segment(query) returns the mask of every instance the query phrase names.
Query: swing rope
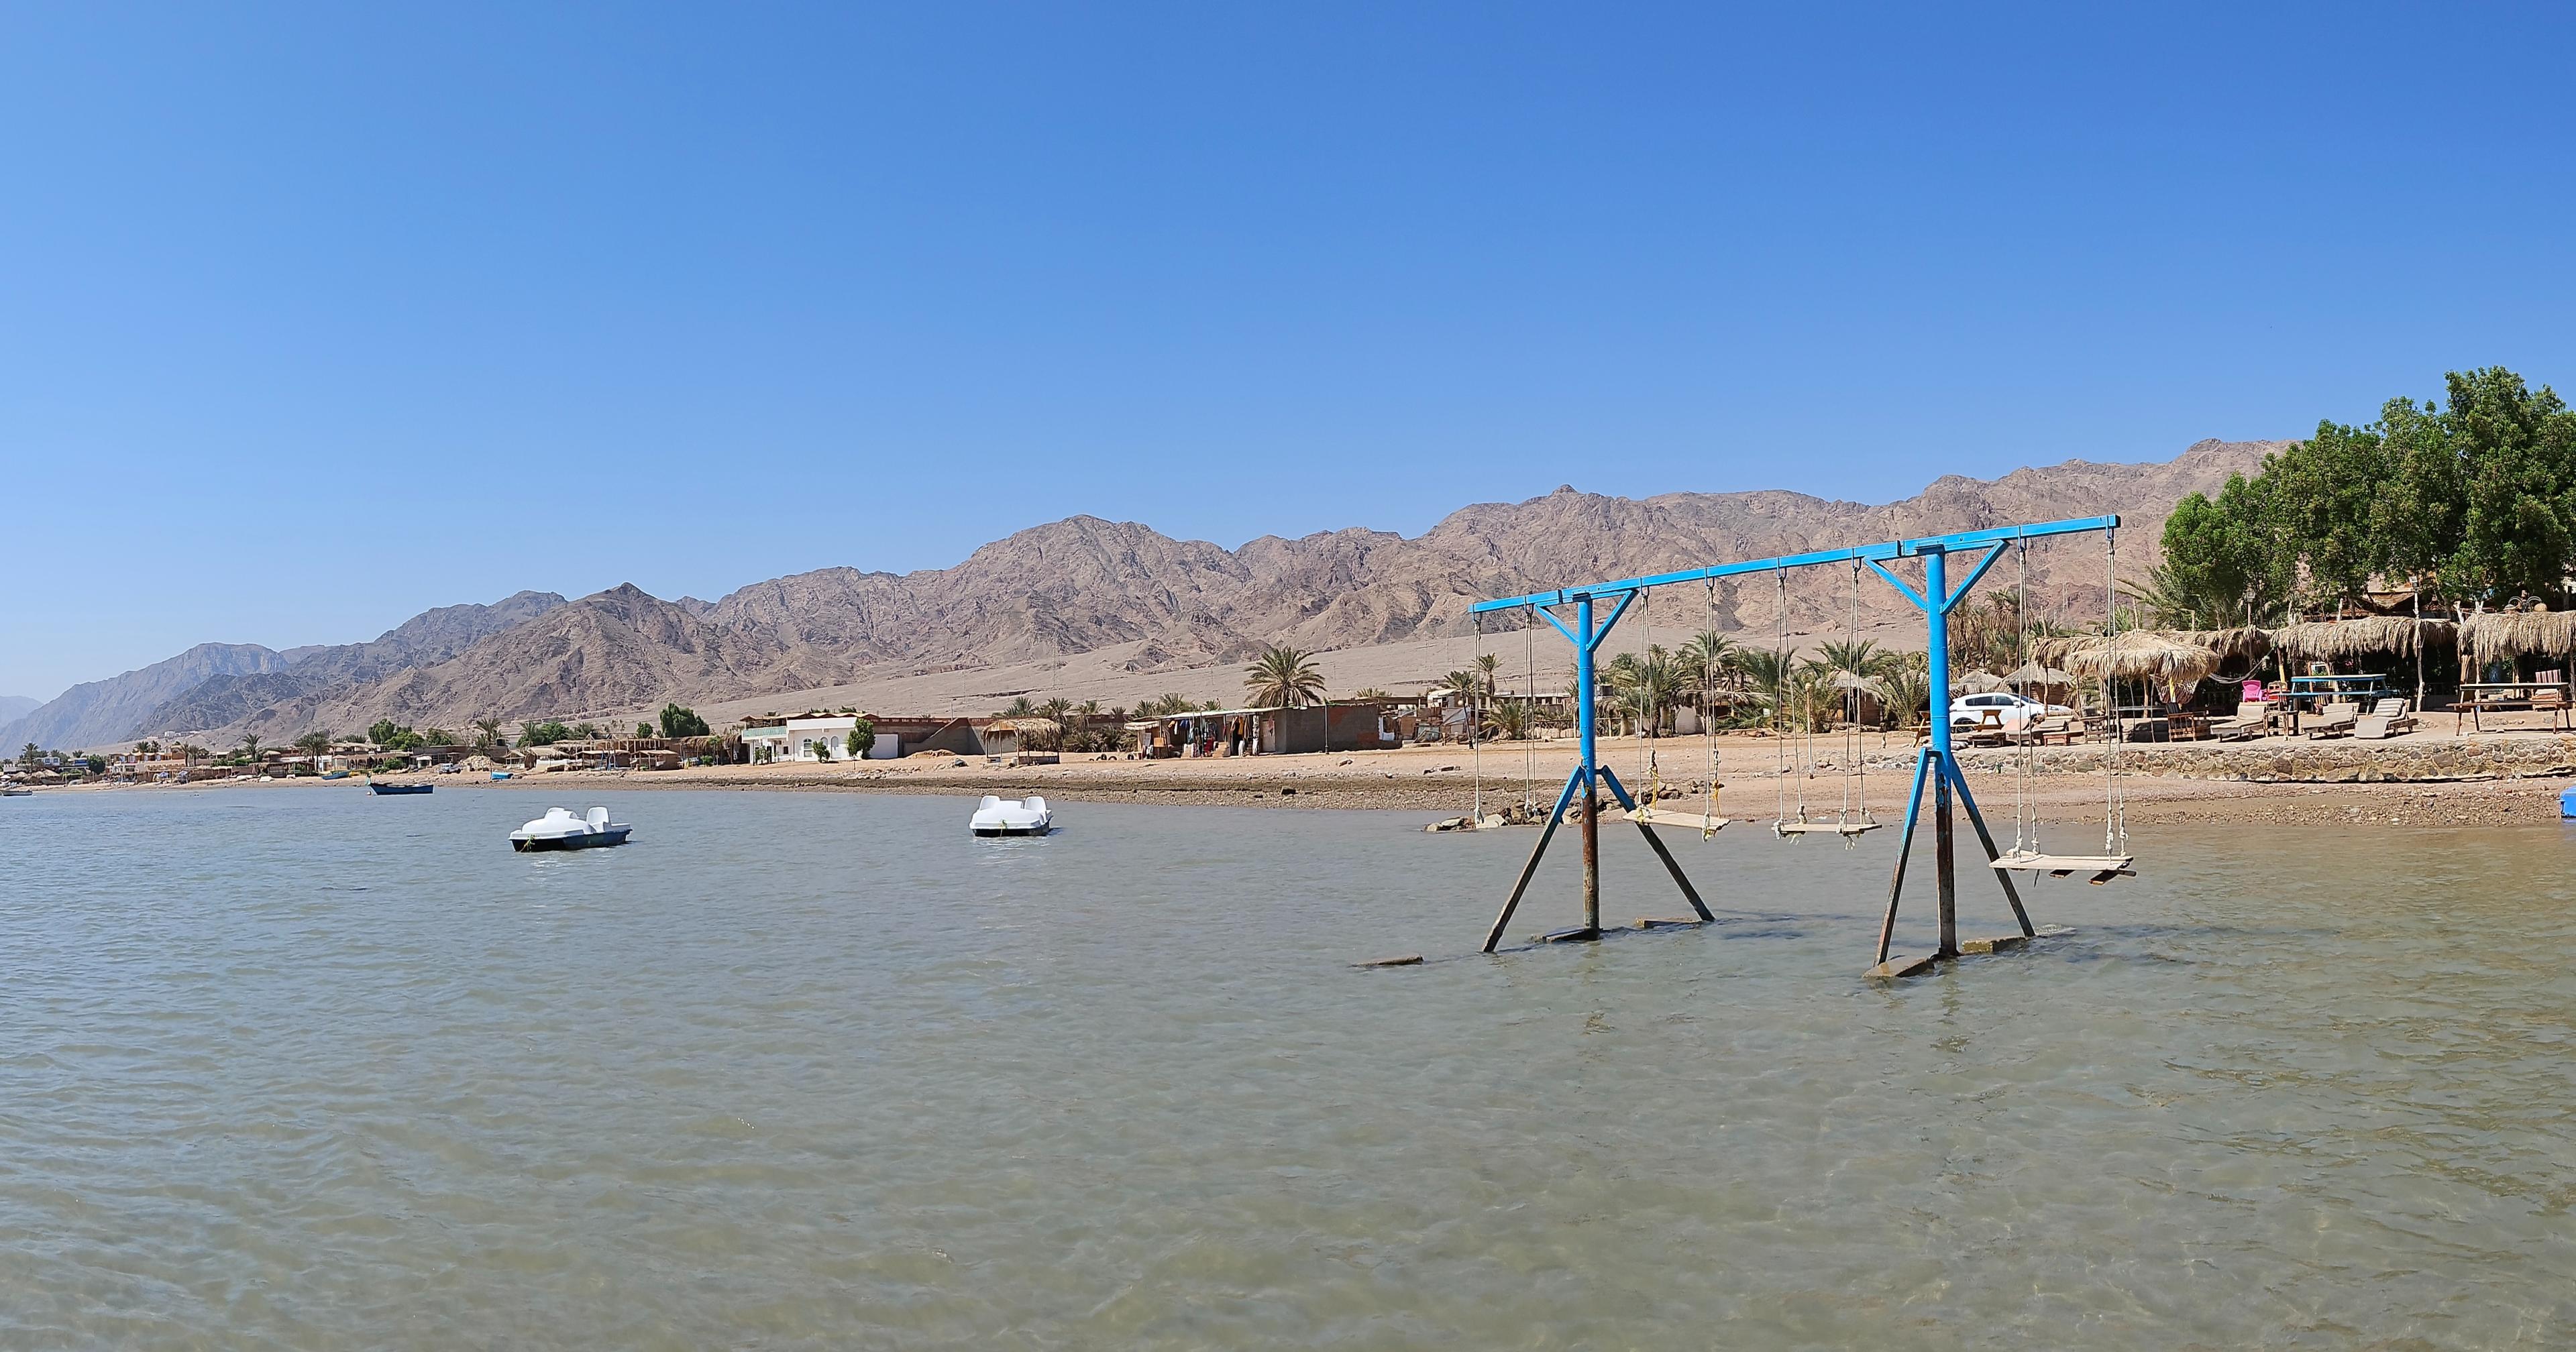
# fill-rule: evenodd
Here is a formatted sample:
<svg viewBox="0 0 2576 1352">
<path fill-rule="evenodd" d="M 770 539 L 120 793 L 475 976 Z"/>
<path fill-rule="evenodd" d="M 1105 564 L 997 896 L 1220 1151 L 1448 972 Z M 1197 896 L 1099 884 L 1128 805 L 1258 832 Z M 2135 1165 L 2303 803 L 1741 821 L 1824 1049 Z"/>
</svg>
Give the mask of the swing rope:
<svg viewBox="0 0 2576 1352">
<path fill-rule="evenodd" d="M 1788 783 L 1791 773 L 1791 753 L 1786 724 L 1788 690 L 1786 649 L 1787 631 L 1786 570 L 1775 570 L 1777 597 L 1775 612 L 1775 644 L 1771 675 L 1775 737 L 1775 829 L 1788 821 L 1787 805 Z M 1804 820 L 1803 787 L 1801 793 L 1800 820 Z"/>
<path fill-rule="evenodd" d="M 1838 816 L 1838 825 L 1849 825 L 1856 798 L 1862 822 L 1876 824 L 1867 804 L 1865 780 L 1866 770 L 1860 746 L 1858 719 L 1861 691 L 1857 686 L 1862 674 L 1854 671 L 1849 673 L 1854 683 L 1845 690 L 1844 756 L 1850 771 L 1846 776 L 1842 808 Z M 1860 562 L 1856 559 L 1852 562 L 1850 614 L 1846 632 L 1846 653 L 1856 653 L 1860 606 Z M 1845 835 L 1847 846 L 1855 843 L 1853 837 Z"/>
<path fill-rule="evenodd" d="M 2125 803 L 2117 782 L 2117 763 L 2120 743 L 2126 739 L 2120 724 L 2116 699 L 2111 693 L 2112 660 L 2116 653 L 2117 626 L 2116 585 L 2116 530 L 2106 530 L 2106 605 L 2104 679 L 2105 699 L 2109 709 L 2112 738 L 2104 759 L 2106 802 L 2104 849 L 2106 855 L 2127 855 L 2128 849 L 2125 822 Z"/>
<path fill-rule="evenodd" d="M 1722 787 L 1719 777 L 1720 757 L 1713 719 L 1710 714 L 1708 692 L 1713 672 L 1703 666 L 1701 677 L 1700 722 L 1707 754 L 1708 776 L 1707 806 L 1702 825 L 1703 841 L 1714 837 L 1720 817 L 1719 793 Z M 1709 619 L 1707 632 L 1713 635 L 1717 632 L 1716 580 L 1712 578 L 1706 580 Z M 1711 644 L 1703 644 L 1701 658 L 1704 663 L 1712 658 Z"/>
<path fill-rule="evenodd" d="M 1524 616 L 1525 700 L 1522 712 L 1524 756 L 1524 789 L 1523 812 L 1525 821 L 1533 819 L 1535 814 L 1535 789 L 1536 757 L 1533 721 L 1536 715 L 1534 646 L 1531 640 L 1536 621 L 1536 606 L 1526 608 Z"/>
<path fill-rule="evenodd" d="M 1480 828 L 1485 820 L 1481 805 L 1482 782 L 1480 729 L 1478 725 L 1477 700 L 1472 690 L 1469 694 L 1469 737 L 1474 780 L 1474 788 L 1471 806 L 1471 823 Z M 1475 632 L 1474 655 L 1477 660 L 1470 669 L 1481 672 L 1484 651 L 1485 629 L 1483 615 L 1479 613 L 1474 616 Z"/>
</svg>

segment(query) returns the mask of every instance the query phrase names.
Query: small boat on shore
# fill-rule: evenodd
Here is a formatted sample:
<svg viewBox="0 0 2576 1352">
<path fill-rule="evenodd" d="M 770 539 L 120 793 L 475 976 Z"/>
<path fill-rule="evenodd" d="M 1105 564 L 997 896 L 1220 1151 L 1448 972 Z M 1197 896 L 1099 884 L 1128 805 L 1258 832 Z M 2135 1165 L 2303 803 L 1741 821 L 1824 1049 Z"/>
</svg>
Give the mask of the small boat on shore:
<svg viewBox="0 0 2576 1352">
<path fill-rule="evenodd" d="M 377 795 L 397 795 L 428 794 L 433 792 L 435 786 L 427 783 L 403 784 L 380 782 L 370 782 L 368 786 L 371 792 Z"/>
<path fill-rule="evenodd" d="M 504 771 L 494 771 L 490 773 L 490 779 L 495 782 L 502 781 L 506 781 L 512 779 L 512 772 Z"/>
<path fill-rule="evenodd" d="M 509 836 L 514 851 L 525 852 L 609 847 L 625 843 L 632 829 L 630 825 L 611 823 L 607 808 L 595 807 L 584 817 L 576 816 L 567 809 L 554 807 L 544 817 L 530 821 Z"/>
<path fill-rule="evenodd" d="M 1005 800 L 993 795 L 985 795 L 970 820 L 970 828 L 975 836 L 983 837 L 1045 835 L 1051 831 L 1051 811 L 1044 799 L 1035 795 L 1019 800 Z"/>
<path fill-rule="evenodd" d="M 31 788 L 16 786 L 0 786 L 0 797 L 32 796 L 35 791 Z"/>
</svg>

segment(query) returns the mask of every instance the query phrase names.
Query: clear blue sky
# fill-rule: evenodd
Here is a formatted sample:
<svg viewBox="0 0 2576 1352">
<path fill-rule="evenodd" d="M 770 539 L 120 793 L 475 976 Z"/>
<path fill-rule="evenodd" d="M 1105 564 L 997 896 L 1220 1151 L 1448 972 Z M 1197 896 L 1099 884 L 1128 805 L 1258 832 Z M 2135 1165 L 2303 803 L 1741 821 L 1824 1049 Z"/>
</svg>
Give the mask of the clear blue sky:
<svg viewBox="0 0 2576 1352">
<path fill-rule="evenodd" d="M 577 594 L 622 582 L 705 597 L 795 569 L 942 567 L 1007 531 L 1082 511 L 1225 543 L 1357 524 L 1417 533 L 1457 505 L 1578 487 L 1625 494 L 1777 486 L 1883 501 L 1947 472 L 1990 475 L 2057 458 L 2164 459 L 2198 437 L 2292 436 L 2486 362 L 2563 383 L 2570 372 L 2570 22 L 2551 9 L 2038 7 L 1897 13 L 1704 6 L 498 6 L 12 7 L 0 30 L 0 481 L 15 538 L 0 547 L 0 692 L 41 696 L 214 639 L 284 645 L 364 639 L 424 607 L 535 587 Z M 741 520 L 787 496 L 788 520 Z"/>
</svg>

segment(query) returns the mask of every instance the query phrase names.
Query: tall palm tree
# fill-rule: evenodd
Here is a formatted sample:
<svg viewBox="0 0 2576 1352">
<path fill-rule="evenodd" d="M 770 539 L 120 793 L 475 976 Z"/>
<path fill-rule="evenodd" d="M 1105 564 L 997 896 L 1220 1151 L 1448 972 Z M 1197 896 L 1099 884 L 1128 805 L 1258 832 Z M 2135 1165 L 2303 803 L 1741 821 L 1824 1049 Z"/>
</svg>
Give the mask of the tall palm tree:
<svg viewBox="0 0 2576 1352">
<path fill-rule="evenodd" d="M 1783 730 L 1788 726 L 1786 718 L 1791 702 L 1791 686 L 1795 677 L 1797 653 L 1794 649 L 1784 653 L 1766 649 L 1739 648 L 1733 655 L 1735 667 L 1746 675 L 1757 698 L 1772 711 L 1775 726 Z"/>
<path fill-rule="evenodd" d="M 1254 705 L 1295 708 L 1324 702 L 1325 681 L 1312 655 L 1284 644 L 1269 646 L 1248 668 L 1244 683 Z"/>
<path fill-rule="evenodd" d="M 483 717 L 472 720 L 472 726 L 478 731 L 475 745 L 478 750 L 488 750 L 496 747 L 500 744 L 503 721 L 496 717 Z"/>
<path fill-rule="evenodd" d="M 260 758 L 261 748 L 261 739 L 255 734 L 245 734 L 240 741 L 241 750 L 246 760 L 256 763 Z"/>
<path fill-rule="evenodd" d="M 1484 699 L 1490 701 L 1496 693 L 1498 684 L 1499 655 L 1491 653 L 1478 654 L 1475 660 L 1475 669 L 1481 678 L 1482 688 L 1481 694 Z"/>
<path fill-rule="evenodd" d="M 24 745 L 19 757 L 22 767 L 32 770 L 41 759 L 41 748 L 35 743 L 31 741 Z"/>
</svg>

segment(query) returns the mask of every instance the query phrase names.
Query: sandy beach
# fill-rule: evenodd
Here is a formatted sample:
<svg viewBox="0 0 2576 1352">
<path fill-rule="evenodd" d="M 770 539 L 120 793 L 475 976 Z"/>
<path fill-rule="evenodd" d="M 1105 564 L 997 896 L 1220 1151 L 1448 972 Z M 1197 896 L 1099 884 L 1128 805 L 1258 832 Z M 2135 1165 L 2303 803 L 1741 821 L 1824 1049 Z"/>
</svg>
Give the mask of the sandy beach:
<svg viewBox="0 0 2576 1352">
<path fill-rule="evenodd" d="M 1417 746 L 1382 751 L 1161 760 L 1070 753 L 1059 764 L 1014 766 L 978 757 L 917 757 L 895 762 L 702 767 L 660 772 L 563 771 L 496 781 L 475 773 L 425 776 L 441 789 L 577 795 L 586 788 L 676 788 L 960 795 L 1040 793 L 1062 802 L 1218 803 L 1275 808 L 1398 809 L 1436 818 L 1550 800 L 1574 764 L 1574 743 L 1563 740 L 1483 746 Z M 2132 745 L 2119 748 L 2117 781 L 2130 823 L 2377 824 L 2483 824 L 2556 820 L 2558 791 L 2576 776 L 2576 737 L 2534 727 L 2461 736 L 2428 731 L 2385 742 L 2317 742 L 2277 736 L 2252 742 Z M 1819 737 L 1812 744 L 1733 732 L 1716 738 L 1720 813 L 1738 824 L 1757 827 L 1796 812 L 1802 796 L 1810 817 L 1832 817 L 1850 803 L 1892 822 L 1902 809 L 1914 752 L 1910 737 L 1869 734 L 1859 740 L 1859 774 L 1846 773 L 1843 739 Z M 2021 752 L 1991 748 L 1962 750 L 1970 784 L 1989 819 L 2009 825 L 2018 800 L 2045 822 L 2100 821 L 2107 792 L 2098 747 L 2048 748 L 2027 777 Z M 1603 760 L 1636 792 L 1654 779 L 1681 810 L 1703 811 L 1711 752 L 1708 740 L 1689 736 L 1646 745 L 1633 738 L 1603 739 Z M 183 791 L 218 785 L 355 790 L 358 781 L 306 779 L 282 781 L 212 781 L 186 786 L 97 786 L 80 792 Z"/>
</svg>

